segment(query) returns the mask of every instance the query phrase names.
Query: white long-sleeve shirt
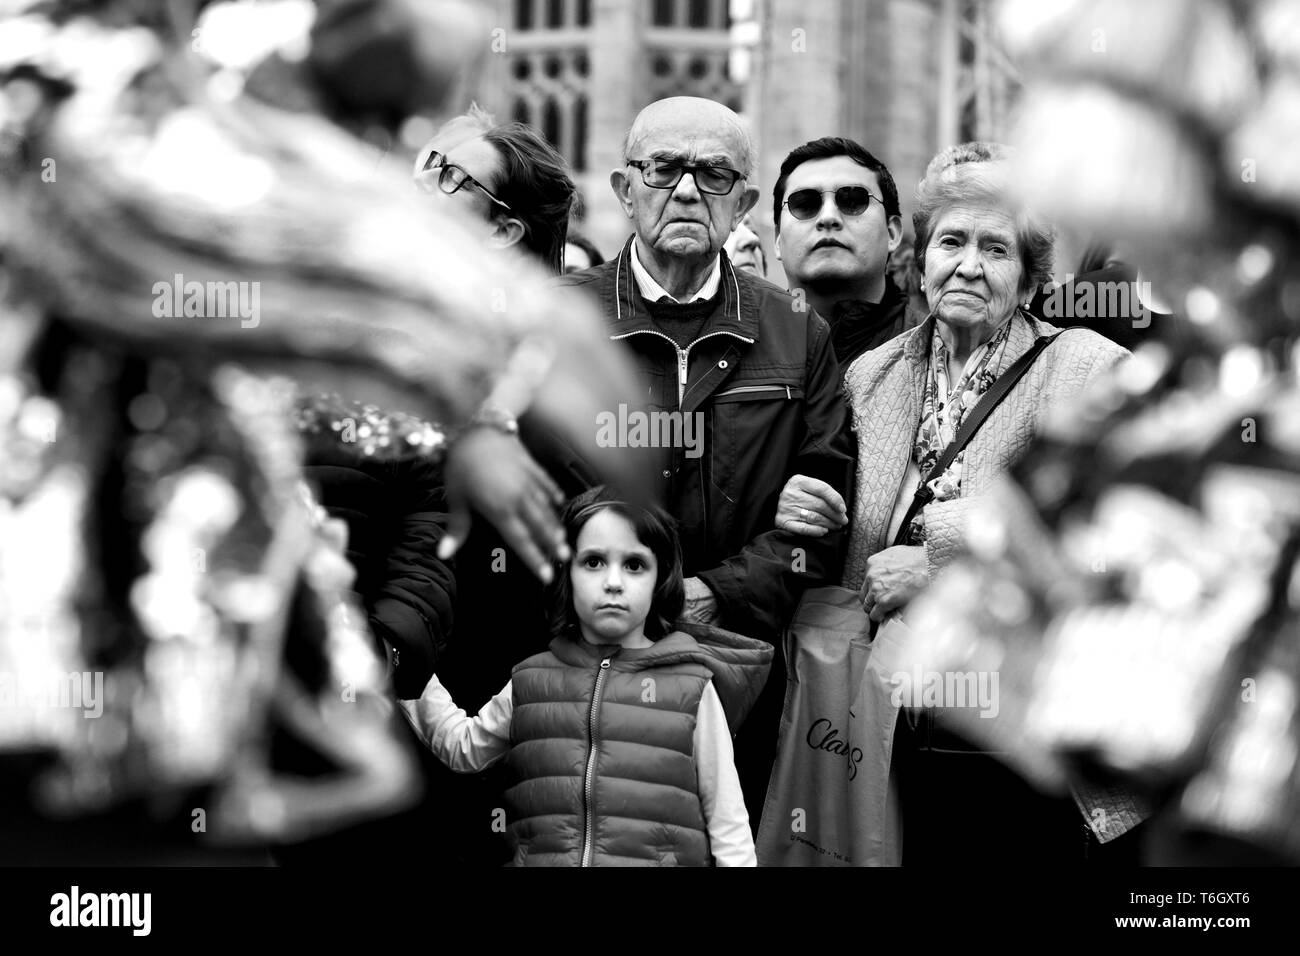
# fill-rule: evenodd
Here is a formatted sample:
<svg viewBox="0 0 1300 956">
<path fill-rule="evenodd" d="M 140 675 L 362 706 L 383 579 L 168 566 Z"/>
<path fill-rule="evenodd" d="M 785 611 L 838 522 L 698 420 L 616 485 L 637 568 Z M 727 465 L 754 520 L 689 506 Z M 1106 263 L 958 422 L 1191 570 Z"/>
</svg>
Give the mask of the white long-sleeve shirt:
<svg viewBox="0 0 1300 956">
<path fill-rule="evenodd" d="M 697 714 L 694 736 L 694 747 L 697 784 L 713 857 L 717 866 L 756 866 L 755 850 L 734 759 L 732 741 L 720 699 L 711 682 L 705 685 Z M 473 717 L 458 707 L 435 674 L 418 701 L 400 700 L 401 706 L 420 737 L 435 755 L 453 771 L 467 773 L 482 770 L 503 757 L 510 749 L 510 731 L 513 709 L 512 687 L 510 682 Z"/>
</svg>

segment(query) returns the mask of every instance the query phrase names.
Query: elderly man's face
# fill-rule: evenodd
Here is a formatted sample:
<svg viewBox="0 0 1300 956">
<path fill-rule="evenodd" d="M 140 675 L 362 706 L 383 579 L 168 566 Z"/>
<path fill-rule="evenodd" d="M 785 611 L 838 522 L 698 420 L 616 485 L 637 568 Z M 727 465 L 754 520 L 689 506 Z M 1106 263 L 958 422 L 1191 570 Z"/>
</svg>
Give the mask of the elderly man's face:
<svg viewBox="0 0 1300 956">
<path fill-rule="evenodd" d="M 643 245 L 661 256 L 705 260 L 717 255 L 731 233 L 758 198 L 758 189 L 741 178 L 726 196 L 701 192 L 693 175 L 684 173 L 674 189 L 647 186 L 639 169 L 628 165 L 612 176 L 617 195 L 634 222 L 636 233 Z M 665 119 L 647 124 L 631 148 L 630 159 L 722 166 L 743 172 L 741 142 L 733 131 L 702 128 L 688 119 Z"/>
</svg>

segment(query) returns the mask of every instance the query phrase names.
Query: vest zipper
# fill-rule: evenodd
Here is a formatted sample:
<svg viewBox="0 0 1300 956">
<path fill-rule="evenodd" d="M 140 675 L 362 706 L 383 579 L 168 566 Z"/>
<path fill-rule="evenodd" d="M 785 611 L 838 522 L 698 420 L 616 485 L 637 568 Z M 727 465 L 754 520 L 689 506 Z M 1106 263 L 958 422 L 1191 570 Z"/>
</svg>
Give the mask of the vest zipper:
<svg viewBox="0 0 1300 956">
<path fill-rule="evenodd" d="M 583 846 L 580 866 L 591 866 L 594 853 L 594 832 L 595 818 L 594 795 L 594 780 L 599 741 L 599 729 L 598 716 L 605 678 L 610 667 L 612 658 L 605 658 L 601 662 L 596 675 L 588 718 L 589 732 L 589 751 L 584 774 L 584 827 Z"/>
</svg>

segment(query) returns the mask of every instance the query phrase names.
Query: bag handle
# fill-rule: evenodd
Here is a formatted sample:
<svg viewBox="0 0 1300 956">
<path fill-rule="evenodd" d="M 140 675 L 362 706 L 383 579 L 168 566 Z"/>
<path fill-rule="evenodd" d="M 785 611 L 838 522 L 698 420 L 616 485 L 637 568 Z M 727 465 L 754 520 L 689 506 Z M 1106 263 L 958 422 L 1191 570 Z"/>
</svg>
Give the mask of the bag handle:
<svg viewBox="0 0 1300 956">
<path fill-rule="evenodd" d="M 973 437 L 988 417 L 1024 375 L 1039 355 L 1067 329 L 1048 336 L 1039 336 L 1030 348 L 997 379 L 963 421 L 952 441 L 943 451 L 918 488 L 895 537 L 894 546 L 903 545 L 913 519 L 935 497 L 929 482 L 944 472 Z"/>
</svg>

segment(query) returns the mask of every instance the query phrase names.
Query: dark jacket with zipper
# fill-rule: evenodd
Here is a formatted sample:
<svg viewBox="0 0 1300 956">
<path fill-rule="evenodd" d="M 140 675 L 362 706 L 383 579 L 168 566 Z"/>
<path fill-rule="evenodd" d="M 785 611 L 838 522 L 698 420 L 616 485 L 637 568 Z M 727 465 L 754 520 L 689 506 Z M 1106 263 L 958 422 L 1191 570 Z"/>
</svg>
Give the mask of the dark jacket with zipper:
<svg viewBox="0 0 1300 956">
<path fill-rule="evenodd" d="M 820 478 L 847 496 L 856 454 L 827 324 L 812 311 L 800 311 L 791 296 L 771 284 L 734 269 L 722 252 L 719 302 L 696 338 L 681 349 L 656 326 L 631 274 L 630 241 L 612 261 L 560 280 L 590 291 L 598 300 L 613 339 L 627 346 L 641 375 L 643 405 L 628 412 L 677 412 L 701 416 L 703 443 L 696 447 L 632 447 L 627 453 L 641 455 L 656 477 L 656 498 L 678 522 L 686 575 L 703 578 L 718 599 L 722 627 L 775 642 L 805 587 L 836 579 L 842 563 L 842 531 L 815 540 L 774 529 L 777 500 L 786 480 L 796 473 Z"/>
<path fill-rule="evenodd" d="M 505 798 L 510 840 L 516 847 L 514 865 L 541 866 L 711 865 L 712 858 L 697 782 L 694 735 L 699 704 L 706 685 L 712 680 L 733 729 L 740 721 L 766 679 L 773 649 L 763 643 L 712 628 L 691 628 L 702 640 L 681 631 L 669 634 L 648 648 L 604 649 L 565 637 L 554 639 L 549 650 L 516 665 L 512 677 L 513 712 Z"/>
</svg>

